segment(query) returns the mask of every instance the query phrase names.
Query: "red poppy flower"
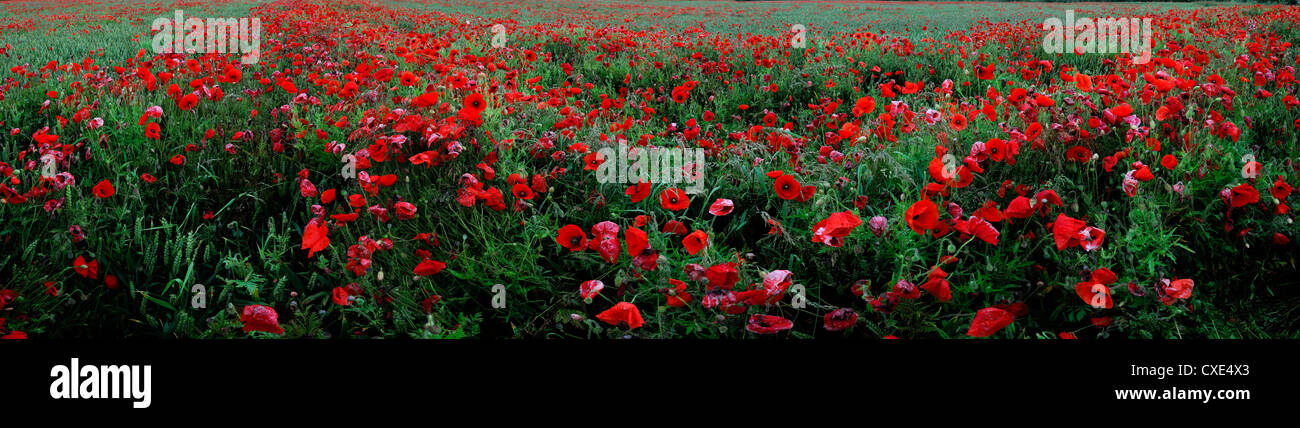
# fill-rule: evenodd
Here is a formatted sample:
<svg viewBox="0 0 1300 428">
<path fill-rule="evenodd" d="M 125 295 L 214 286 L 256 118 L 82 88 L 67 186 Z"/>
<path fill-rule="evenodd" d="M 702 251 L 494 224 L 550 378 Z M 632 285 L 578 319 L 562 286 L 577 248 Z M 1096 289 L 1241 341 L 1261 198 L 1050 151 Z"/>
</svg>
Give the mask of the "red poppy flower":
<svg viewBox="0 0 1300 428">
<path fill-rule="evenodd" d="M 580 295 L 583 299 L 588 300 L 593 299 L 605 286 L 603 282 L 599 280 L 589 280 L 580 284 Z"/>
<path fill-rule="evenodd" d="M 1058 251 L 1075 246 L 1082 246 L 1090 252 L 1100 247 L 1104 239 L 1105 234 L 1103 230 L 1088 226 L 1081 220 L 1071 218 L 1063 214 L 1058 214 L 1052 225 L 1053 235 Z"/>
<path fill-rule="evenodd" d="M 1076 285 L 1076 294 L 1087 304 L 1095 308 L 1102 309 L 1109 309 L 1113 307 L 1113 303 L 1110 290 L 1108 285 L 1112 284 L 1117 280 L 1117 276 L 1107 268 L 1100 268 L 1092 271 L 1090 281 L 1081 282 Z"/>
<path fill-rule="evenodd" d="M 482 123 L 481 110 L 469 109 L 460 109 L 457 114 L 457 118 L 466 125 L 471 126 L 477 126 Z"/>
<path fill-rule="evenodd" d="M 935 156 L 928 164 L 927 169 L 935 183 L 928 183 L 926 189 L 928 193 L 946 192 L 945 186 L 950 186 L 954 188 L 964 188 L 973 182 L 974 176 L 971 169 L 965 165 L 949 164 L 945 164 L 941 156 Z M 975 165 L 972 161 L 971 165 Z"/>
<path fill-rule="evenodd" d="M 607 234 L 603 233 L 595 233 L 593 237 L 588 243 L 588 247 L 598 253 L 603 259 L 609 263 L 616 263 L 618 258 L 621 247 L 621 241 L 616 237 L 617 228 L 614 233 Z"/>
<path fill-rule="evenodd" d="M 194 93 L 190 93 L 182 97 L 177 100 L 177 104 L 180 109 L 184 111 L 188 111 L 194 108 L 197 104 L 199 100 L 198 96 Z"/>
<path fill-rule="evenodd" d="M 686 290 L 688 285 L 684 282 L 676 279 L 669 278 L 669 282 L 672 287 L 661 290 L 667 299 L 667 304 L 671 307 L 683 307 L 692 301 L 692 296 Z"/>
<path fill-rule="evenodd" d="M 690 203 L 689 198 L 684 191 L 678 188 L 671 188 L 665 190 L 661 193 L 660 200 L 662 207 L 671 211 L 678 211 L 686 209 Z"/>
<path fill-rule="evenodd" d="M 1273 185 L 1269 190 L 1272 196 L 1280 201 L 1285 200 L 1291 193 L 1293 189 L 1290 185 L 1283 180 L 1282 176 L 1278 176 L 1277 180 L 1273 184 Z"/>
<path fill-rule="evenodd" d="M 439 273 L 446 267 L 445 263 L 435 260 L 429 259 L 425 259 L 418 264 L 413 270 L 413 274 L 421 276 L 431 276 Z"/>
<path fill-rule="evenodd" d="M 281 88 L 284 91 L 289 94 L 299 94 L 299 89 L 291 80 L 285 79 L 277 82 L 277 86 Z"/>
<path fill-rule="evenodd" d="M 922 199 L 909 207 L 905 214 L 906 222 L 914 232 L 924 235 L 927 231 L 935 228 L 939 214 L 937 205 L 932 201 L 928 199 Z"/>
<path fill-rule="evenodd" d="M 1074 80 L 1078 89 L 1083 92 L 1091 92 L 1093 88 L 1091 77 L 1081 73 L 1079 73 L 1074 76 Z"/>
<path fill-rule="evenodd" d="M 782 299 L 786 290 L 791 286 L 793 279 L 793 273 L 788 270 L 782 270 L 778 269 L 772 271 L 765 275 L 762 284 L 762 289 L 765 293 L 766 297 L 765 301 L 761 301 L 762 304 L 774 304 Z"/>
<path fill-rule="evenodd" d="M 1067 160 L 1083 163 L 1088 162 L 1092 156 L 1092 152 L 1084 146 L 1074 146 L 1067 150 L 1066 156 Z"/>
<path fill-rule="evenodd" d="M 586 233 L 576 225 L 564 225 L 560 230 L 559 235 L 556 235 L 555 242 L 559 242 L 560 246 L 567 248 L 571 251 L 582 251 L 582 248 L 586 248 Z"/>
<path fill-rule="evenodd" d="M 627 245 L 627 249 L 629 256 L 634 257 L 638 256 L 644 253 L 649 247 L 648 237 L 645 231 L 635 227 L 629 227 L 625 233 L 625 237 Z"/>
<path fill-rule="evenodd" d="M 597 318 L 602 321 L 609 324 L 619 326 L 625 326 L 630 329 L 635 329 L 644 325 L 644 321 L 638 308 L 630 302 L 620 302 L 612 307 L 598 314 Z"/>
<path fill-rule="evenodd" d="M 989 154 L 989 158 L 997 162 L 1003 162 L 1007 154 L 1008 144 L 1002 140 L 997 138 L 993 138 L 986 142 L 985 143 L 985 148 Z"/>
<path fill-rule="evenodd" d="M 328 227 L 324 223 L 313 221 L 306 226 L 304 230 L 300 249 L 305 249 L 309 250 L 309 259 L 317 252 L 321 251 L 328 247 L 330 240 L 328 237 Z"/>
<path fill-rule="evenodd" d="M 534 197 L 534 193 L 531 187 L 522 183 L 516 183 L 512 188 L 512 194 L 517 198 L 523 200 L 530 200 Z"/>
<path fill-rule="evenodd" d="M 4 310 L 5 306 L 11 303 L 19 297 L 20 297 L 20 293 L 14 290 L 10 289 L 0 289 L 0 310 Z"/>
<path fill-rule="evenodd" d="M 1139 181 L 1144 182 L 1152 180 L 1155 178 L 1154 174 L 1150 171 L 1149 167 L 1145 165 L 1140 162 L 1134 162 L 1133 166 L 1134 170 L 1131 176 Z"/>
<path fill-rule="evenodd" d="M 638 182 L 638 184 L 630 186 L 625 190 L 625 194 L 631 197 L 631 202 L 636 203 L 641 201 L 650 195 L 651 187 L 650 183 L 644 182 Z"/>
<path fill-rule="evenodd" d="M 802 190 L 800 183 L 790 174 L 783 174 L 775 180 L 774 187 L 775 192 L 780 199 L 791 200 L 799 197 Z"/>
<path fill-rule="evenodd" d="M 349 306 L 351 302 L 349 299 L 349 293 L 345 288 L 341 287 L 335 287 L 331 293 L 331 301 L 336 304 L 343 306 Z"/>
<path fill-rule="evenodd" d="M 657 251 L 648 248 L 648 249 L 633 257 L 633 265 L 642 270 L 647 271 L 652 271 L 657 270 L 658 266 L 659 255 Z"/>
<path fill-rule="evenodd" d="M 1029 125 L 1026 129 L 1024 133 L 1027 140 L 1032 141 L 1037 139 L 1041 134 L 1043 127 L 1040 123 L 1034 122 Z"/>
<path fill-rule="evenodd" d="M 413 104 L 418 107 L 429 107 L 436 106 L 439 101 L 439 92 L 427 92 L 420 95 L 413 100 Z"/>
<path fill-rule="evenodd" d="M 816 191 L 816 187 L 811 185 L 806 185 L 801 187 L 796 201 L 801 202 L 805 202 L 809 200 L 814 195 Z"/>
<path fill-rule="evenodd" d="M 1064 207 L 1063 201 L 1055 191 L 1050 189 L 1045 189 L 1034 194 L 1034 199 L 1039 204 L 1039 207 L 1045 211 L 1047 210 L 1047 205 L 1053 205 L 1059 207 Z"/>
<path fill-rule="evenodd" d="M 705 272 L 705 277 L 708 281 L 707 288 L 710 289 L 720 288 L 726 290 L 732 290 L 739 279 L 737 271 L 731 264 L 724 263 L 709 267 Z"/>
<path fill-rule="evenodd" d="M 278 315 L 274 309 L 263 305 L 248 305 L 243 308 L 240 321 L 243 323 L 243 332 L 259 331 L 277 334 L 282 334 L 286 331 L 278 324 Z"/>
<path fill-rule="evenodd" d="M 83 256 L 78 256 L 72 264 L 72 266 L 77 274 L 85 278 L 92 279 L 98 279 L 98 269 L 99 265 L 97 260 L 86 261 Z"/>
<path fill-rule="evenodd" d="M 300 195 L 305 198 L 315 198 L 318 194 L 318 190 L 311 181 L 305 179 L 299 180 L 300 188 Z"/>
<path fill-rule="evenodd" d="M 1177 158 L 1173 154 L 1169 154 L 1164 156 L 1161 160 L 1161 164 L 1164 168 L 1172 170 L 1176 168 L 1179 162 Z"/>
<path fill-rule="evenodd" d="M 661 232 L 666 233 L 679 235 L 683 235 L 688 233 L 688 229 L 678 220 L 668 220 L 664 225 L 661 230 Z"/>
<path fill-rule="evenodd" d="M 943 277 L 934 276 L 918 287 L 921 289 L 933 294 L 939 302 L 947 302 L 952 299 L 951 284 Z"/>
<path fill-rule="evenodd" d="M 868 114 L 875 110 L 876 104 L 875 100 L 870 96 L 863 96 L 855 101 L 854 107 L 852 111 L 854 117 L 859 117 L 864 114 Z"/>
<path fill-rule="evenodd" d="M 463 108 L 481 112 L 486 109 L 486 103 L 482 94 L 478 93 L 473 93 L 466 97 L 463 103 Z"/>
<path fill-rule="evenodd" d="M 98 183 L 92 188 L 92 193 L 98 198 L 106 198 L 115 195 L 115 189 L 113 185 L 107 180 L 103 180 Z"/>
<path fill-rule="evenodd" d="M 849 210 L 841 212 L 833 213 L 813 226 L 812 242 L 819 242 L 834 247 L 839 247 L 843 245 L 843 238 L 851 234 L 854 229 L 863 223 L 856 214 Z"/>
<path fill-rule="evenodd" d="M 413 204 L 403 201 L 399 201 L 393 205 L 394 212 L 399 220 L 409 220 L 414 218 L 417 212 L 417 207 Z"/>
<path fill-rule="evenodd" d="M 1036 203 L 1032 200 L 1023 196 L 1018 196 L 1011 201 L 1006 209 L 1002 211 L 1002 214 L 1009 218 L 1027 218 L 1033 215 L 1035 211 L 1032 207 Z"/>
<path fill-rule="evenodd" d="M 1105 111 L 1110 114 L 1117 118 L 1121 119 L 1125 117 L 1133 114 L 1133 108 L 1128 103 L 1122 103 Z"/>
<path fill-rule="evenodd" d="M 336 223 L 340 225 L 349 223 L 356 220 L 359 216 L 359 212 L 354 212 L 352 213 L 334 214 L 329 217 L 334 220 Z"/>
<path fill-rule="evenodd" d="M 985 220 L 989 222 L 999 222 L 1003 221 L 1003 217 L 1002 212 L 998 209 L 996 201 L 986 201 L 984 205 L 973 213 L 972 212 L 972 217 L 977 217 Z"/>
<path fill-rule="evenodd" d="M 146 125 L 145 136 L 150 139 L 160 139 L 160 126 L 156 123 L 150 123 Z"/>
<path fill-rule="evenodd" d="M 410 71 L 402 71 L 399 75 L 400 84 L 404 86 L 411 86 L 417 83 L 421 79 Z"/>
<path fill-rule="evenodd" d="M 824 315 L 824 328 L 829 331 L 840 331 L 850 327 L 856 323 L 858 316 L 854 310 L 850 308 L 841 308 Z"/>
<path fill-rule="evenodd" d="M 731 213 L 734 208 L 733 202 L 729 199 L 718 198 L 710 207 L 709 212 L 716 216 L 724 216 Z"/>
<path fill-rule="evenodd" d="M 175 165 L 183 165 L 186 159 L 184 155 L 178 154 L 172 157 L 169 162 Z"/>
<path fill-rule="evenodd" d="M 617 235 L 621 228 L 616 223 L 609 221 L 602 221 L 592 226 L 591 231 L 593 237 L 610 236 Z"/>
<path fill-rule="evenodd" d="M 707 233 L 697 229 L 682 240 L 683 245 L 690 255 L 697 255 L 702 249 L 708 245 L 708 237 Z"/>
<path fill-rule="evenodd" d="M 546 179 L 539 174 L 534 174 L 531 180 L 531 185 L 534 192 L 539 193 L 545 193 L 548 189 L 548 185 Z"/>
<path fill-rule="evenodd" d="M 959 132 L 963 130 L 967 127 L 968 121 L 965 115 L 959 113 L 953 115 L 950 120 L 950 125 L 954 130 Z"/>
<path fill-rule="evenodd" d="M 954 222 L 954 228 L 959 232 L 967 235 L 971 235 L 983 241 L 996 246 L 999 242 L 1000 232 L 987 221 L 979 217 L 973 216 L 964 221 L 959 220 Z"/>
<path fill-rule="evenodd" d="M 746 329 L 757 334 L 772 334 L 791 329 L 793 326 L 793 322 L 787 319 L 777 316 L 758 314 L 753 314 L 749 319 L 747 323 Z"/>
<path fill-rule="evenodd" d="M 1193 280 L 1189 279 L 1179 279 L 1171 281 L 1163 278 L 1157 288 L 1161 296 L 1160 301 L 1166 305 L 1171 305 L 1177 299 L 1186 299 L 1191 297 L 1194 286 Z"/>
<path fill-rule="evenodd" d="M 987 337 L 992 335 L 1011 324 L 1015 318 L 1010 312 L 994 307 L 988 307 L 978 311 L 967 333 L 968 336 L 975 337 Z"/>
<path fill-rule="evenodd" d="M 1232 207 L 1237 208 L 1247 205 L 1257 203 L 1259 199 L 1259 193 L 1254 187 L 1246 183 L 1244 183 L 1231 188 L 1228 199 Z"/>
</svg>

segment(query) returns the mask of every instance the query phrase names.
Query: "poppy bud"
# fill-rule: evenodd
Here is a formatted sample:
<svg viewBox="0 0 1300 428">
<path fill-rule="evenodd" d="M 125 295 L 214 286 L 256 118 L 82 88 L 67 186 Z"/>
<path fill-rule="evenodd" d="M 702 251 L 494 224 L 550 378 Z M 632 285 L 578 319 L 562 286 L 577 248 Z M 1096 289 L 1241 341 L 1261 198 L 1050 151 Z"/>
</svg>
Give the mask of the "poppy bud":
<svg viewBox="0 0 1300 428">
<path fill-rule="evenodd" d="M 869 221 L 869 225 L 872 232 L 876 237 L 880 237 L 885 232 L 887 225 L 887 219 L 882 216 L 873 216 Z"/>
</svg>

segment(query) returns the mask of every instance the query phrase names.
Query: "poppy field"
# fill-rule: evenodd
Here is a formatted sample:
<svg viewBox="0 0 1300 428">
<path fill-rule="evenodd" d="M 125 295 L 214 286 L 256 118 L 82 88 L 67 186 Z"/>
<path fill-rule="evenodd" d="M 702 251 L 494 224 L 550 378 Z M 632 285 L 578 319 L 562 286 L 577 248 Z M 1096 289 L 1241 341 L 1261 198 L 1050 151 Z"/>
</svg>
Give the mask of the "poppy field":
<svg viewBox="0 0 1300 428">
<path fill-rule="evenodd" d="M 1291 196 L 1300 179 L 1300 100 L 1296 99 L 1300 8 L 1280 5 L 1172 3 L 760 2 L 592 0 L 221 0 L 217 1 L 65 0 L 0 2 L 0 336 L 4 338 L 308 338 L 1121 339 L 1296 338 L 1300 332 L 1300 273 Z M 1149 62 L 1132 53 L 1046 52 L 1043 22 L 1076 16 L 1141 18 L 1151 22 Z M 187 19 L 158 28 L 182 12 L 186 18 L 232 23 L 225 48 L 188 44 Z"/>
</svg>

